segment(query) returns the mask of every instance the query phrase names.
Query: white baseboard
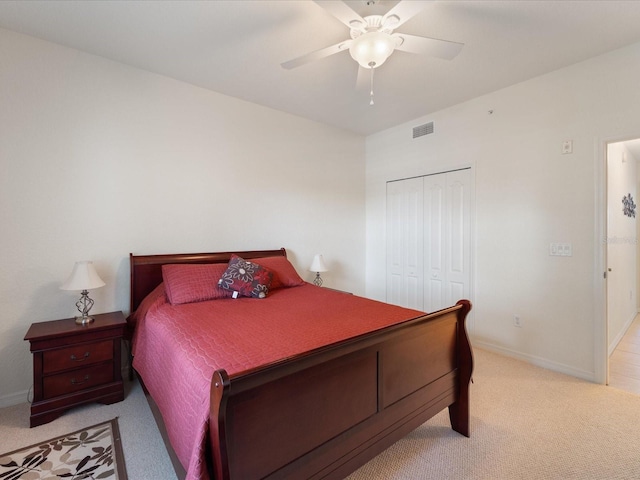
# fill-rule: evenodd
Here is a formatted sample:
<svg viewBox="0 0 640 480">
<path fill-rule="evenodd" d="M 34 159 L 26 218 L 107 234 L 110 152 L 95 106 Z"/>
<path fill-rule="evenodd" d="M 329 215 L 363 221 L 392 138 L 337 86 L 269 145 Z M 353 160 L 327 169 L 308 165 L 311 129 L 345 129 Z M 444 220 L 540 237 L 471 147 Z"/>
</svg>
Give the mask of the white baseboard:
<svg viewBox="0 0 640 480">
<path fill-rule="evenodd" d="M 525 361 L 530 364 L 560 373 L 568 375 L 588 381 L 595 382 L 595 376 L 594 372 L 585 371 L 563 364 L 539 357 L 512 350 L 485 342 L 472 339 L 472 345 L 496 353 L 509 357 Z"/>
<path fill-rule="evenodd" d="M 29 401 L 27 399 L 30 392 L 27 389 L 26 391 L 18 392 L 0 396 L 0 408 L 8 407 Z"/>
</svg>

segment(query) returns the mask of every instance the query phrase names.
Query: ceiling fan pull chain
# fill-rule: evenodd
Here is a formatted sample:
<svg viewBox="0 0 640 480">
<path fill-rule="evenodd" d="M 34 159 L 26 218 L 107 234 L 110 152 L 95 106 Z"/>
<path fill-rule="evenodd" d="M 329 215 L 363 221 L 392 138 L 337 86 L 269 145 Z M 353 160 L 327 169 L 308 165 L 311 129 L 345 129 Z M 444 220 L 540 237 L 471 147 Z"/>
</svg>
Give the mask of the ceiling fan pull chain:
<svg viewBox="0 0 640 480">
<path fill-rule="evenodd" d="M 374 93 L 373 88 L 374 68 L 375 63 L 374 62 L 370 62 L 369 64 L 371 71 L 370 91 L 370 101 L 369 105 L 372 106 L 374 105 L 374 101 L 373 99 Z"/>
</svg>

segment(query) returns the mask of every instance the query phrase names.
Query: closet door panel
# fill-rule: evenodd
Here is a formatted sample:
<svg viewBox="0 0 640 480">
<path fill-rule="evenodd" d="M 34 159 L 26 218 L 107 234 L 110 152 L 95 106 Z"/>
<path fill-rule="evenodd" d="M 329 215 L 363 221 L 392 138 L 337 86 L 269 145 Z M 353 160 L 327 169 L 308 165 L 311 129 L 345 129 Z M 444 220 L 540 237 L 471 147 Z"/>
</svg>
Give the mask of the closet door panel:
<svg viewBox="0 0 640 480">
<path fill-rule="evenodd" d="M 391 182 L 387 184 L 387 302 L 402 306 L 422 310 L 424 285 L 423 260 L 423 230 L 424 216 L 422 178 Z"/>
<path fill-rule="evenodd" d="M 446 274 L 448 286 L 445 301 L 448 306 L 462 298 L 469 298 L 470 268 L 470 202 L 471 196 L 470 169 L 446 173 L 447 193 L 447 232 L 446 236 L 447 254 L 447 263 Z"/>
<path fill-rule="evenodd" d="M 406 193 L 406 210 L 408 214 L 405 222 L 406 230 L 406 255 L 404 259 L 405 265 L 405 273 L 407 294 L 404 305 L 410 308 L 422 309 L 423 279 L 423 250 L 421 237 L 423 228 L 423 194 L 420 188 L 417 186 Z"/>
<path fill-rule="evenodd" d="M 387 302 L 395 304 L 400 304 L 400 294 L 402 291 L 403 275 L 402 252 L 403 254 L 402 241 L 402 193 L 395 183 L 387 185 Z"/>
<path fill-rule="evenodd" d="M 446 190 L 445 175 L 424 176 L 425 222 L 424 226 L 425 270 L 426 276 L 424 298 L 424 311 L 432 312 L 445 307 L 446 275 L 446 253 L 445 244 L 446 212 Z"/>
</svg>

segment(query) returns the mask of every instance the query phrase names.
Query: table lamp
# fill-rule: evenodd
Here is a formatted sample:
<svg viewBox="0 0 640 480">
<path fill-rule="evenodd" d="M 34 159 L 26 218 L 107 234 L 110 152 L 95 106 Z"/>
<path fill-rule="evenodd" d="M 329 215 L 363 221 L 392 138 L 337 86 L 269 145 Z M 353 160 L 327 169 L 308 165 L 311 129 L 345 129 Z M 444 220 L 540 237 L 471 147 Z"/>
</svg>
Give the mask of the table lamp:
<svg viewBox="0 0 640 480">
<path fill-rule="evenodd" d="M 313 272 L 316 272 L 316 276 L 313 283 L 318 286 L 322 286 L 323 282 L 319 273 L 329 271 L 325 264 L 323 258 L 322 254 L 315 254 L 313 261 L 309 270 Z"/>
<path fill-rule="evenodd" d="M 94 321 L 93 317 L 89 316 L 89 312 L 95 302 L 88 295 L 88 290 L 98 288 L 105 285 L 104 281 L 98 275 L 91 261 L 78 261 L 75 264 L 71 274 L 65 282 L 60 288 L 62 290 L 81 291 L 81 296 L 76 305 L 77 309 L 82 315 L 75 318 L 75 322 L 80 325 L 86 325 Z"/>
</svg>

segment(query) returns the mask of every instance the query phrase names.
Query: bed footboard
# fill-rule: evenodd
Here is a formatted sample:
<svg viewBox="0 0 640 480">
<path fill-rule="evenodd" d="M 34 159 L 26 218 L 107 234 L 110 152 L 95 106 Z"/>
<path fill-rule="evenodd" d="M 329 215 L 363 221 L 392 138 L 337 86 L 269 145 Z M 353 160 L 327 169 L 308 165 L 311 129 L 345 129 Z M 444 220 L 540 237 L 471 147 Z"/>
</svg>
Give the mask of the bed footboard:
<svg viewBox="0 0 640 480">
<path fill-rule="evenodd" d="M 469 437 L 469 386 L 473 365 L 472 353 L 465 326 L 465 319 L 471 308 L 470 302 L 462 299 L 456 306 L 353 339 L 329 346 L 230 378 L 223 369 L 216 371 L 212 378 L 210 426 L 214 475 L 218 479 L 277 478 L 343 478 L 443 409 L 448 407 L 452 428 Z"/>
</svg>

